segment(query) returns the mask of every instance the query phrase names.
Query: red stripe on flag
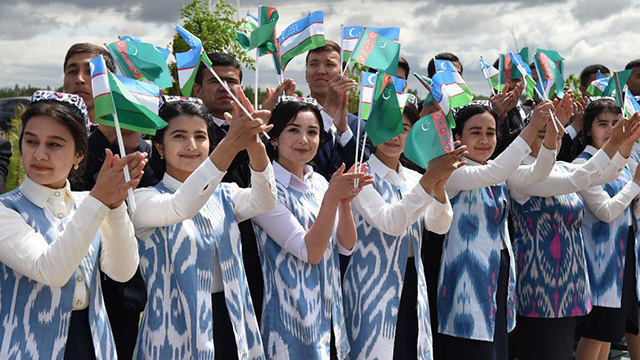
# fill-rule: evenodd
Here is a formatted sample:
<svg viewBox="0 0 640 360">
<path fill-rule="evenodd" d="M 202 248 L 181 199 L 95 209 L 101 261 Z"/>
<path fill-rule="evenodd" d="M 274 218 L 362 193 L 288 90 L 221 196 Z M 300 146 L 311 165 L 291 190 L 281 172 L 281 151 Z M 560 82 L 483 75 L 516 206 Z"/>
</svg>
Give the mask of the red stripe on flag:
<svg viewBox="0 0 640 360">
<path fill-rule="evenodd" d="M 103 72 L 96 74 L 92 77 L 91 76 L 91 80 L 92 80 L 97 77 L 102 75 L 106 75 L 106 72 Z"/>
<path fill-rule="evenodd" d="M 538 54 L 540 64 L 542 68 L 542 72 L 544 77 L 547 81 L 553 78 L 553 75 L 550 63 L 550 61 L 546 54 L 542 52 Z"/>
<path fill-rule="evenodd" d="M 98 95 L 96 95 L 95 94 L 94 99 L 96 99 L 103 96 L 108 95 L 111 93 L 109 92 L 104 92 L 106 93 L 102 93 Z"/>
<path fill-rule="evenodd" d="M 372 31 L 368 31 L 367 38 L 363 39 L 363 43 L 359 53 L 356 57 L 356 60 L 360 63 L 364 65 L 369 57 L 372 50 L 377 41 L 378 34 Z"/>
<path fill-rule="evenodd" d="M 142 93 L 130 91 L 131 94 L 139 95 L 153 98 L 159 98 L 159 96 L 158 96 Z"/>
<path fill-rule="evenodd" d="M 292 37 L 301 33 L 310 27 L 315 24 L 321 24 L 324 22 L 318 21 L 310 24 L 306 27 L 299 31 L 290 35 L 282 41 L 284 42 L 291 38 Z"/>
<path fill-rule="evenodd" d="M 324 36 L 324 34 L 317 34 L 310 36 L 299 42 L 301 43 L 305 41 L 314 37 L 320 36 Z M 286 54 L 290 52 L 296 48 L 294 47 L 292 48 L 288 51 L 283 54 Z M 281 55 L 282 57 L 282 54 Z"/>
</svg>

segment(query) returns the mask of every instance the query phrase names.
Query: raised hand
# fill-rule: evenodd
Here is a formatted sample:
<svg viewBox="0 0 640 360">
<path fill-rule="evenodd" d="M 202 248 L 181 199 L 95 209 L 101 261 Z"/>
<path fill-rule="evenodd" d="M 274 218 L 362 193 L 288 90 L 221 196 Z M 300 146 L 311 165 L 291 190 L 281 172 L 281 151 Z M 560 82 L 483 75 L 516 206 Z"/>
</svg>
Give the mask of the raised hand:
<svg viewBox="0 0 640 360">
<path fill-rule="evenodd" d="M 292 79 L 286 78 L 279 86 L 273 89 L 267 86 L 266 97 L 262 105 L 262 110 L 273 110 L 278 102 L 278 98 L 283 95 L 292 96 L 295 94 L 296 84 Z"/>
<path fill-rule="evenodd" d="M 554 99 L 553 104 L 555 108 L 557 117 L 560 122 L 565 127 L 569 121 L 574 114 L 574 108 L 573 93 L 567 93 L 561 100 L 557 99 Z"/>
<path fill-rule="evenodd" d="M 334 123 L 337 129 L 339 134 L 344 133 L 348 128 L 348 95 L 346 92 L 342 97 L 340 104 L 336 111 L 334 118 Z M 327 130 L 329 129 L 324 129 Z"/>
<path fill-rule="evenodd" d="M 453 172 L 458 168 L 465 165 L 467 161 L 459 161 L 468 154 L 467 147 L 465 146 L 460 146 L 460 141 L 454 142 L 455 150 L 451 152 L 435 158 L 429 161 L 427 169 L 420 180 L 420 184 L 427 193 L 432 194 L 437 183 L 446 183 Z"/>
<path fill-rule="evenodd" d="M 126 198 L 128 194 L 127 192 L 129 188 L 133 189 L 138 185 L 143 174 L 142 169 L 146 163 L 145 155 L 139 152 L 126 155 L 124 158 L 120 159 L 118 155 L 114 156 L 110 149 L 105 149 L 106 156 L 97 178 L 94 186 L 89 194 L 111 209 L 119 207 Z M 129 164 L 131 179 L 128 183 L 124 181 L 124 167 Z"/>
<path fill-rule="evenodd" d="M 343 200 L 351 201 L 359 193 L 363 187 L 373 183 L 373 175 L 367 174 L 367 168 L 365 164 L 360 167 L 361 171 L 356 172 L 356 164 L 353 165 L 349 172 L 345 172 L 344 162 L 337 171 L 333 174 L 329 183 L 329 187 L 325 194 L 325 198 L 338 204 Z M 359 185 L 354 188 L 354 180 L 359 180 Z"/>
<path fill-rule="evenodd" d="M 357 82 L 347 76 L 343 76 L 339 74 L 329 81 L 329 87 L 327 97 L 325 100 L 323 110 L 330 116 L 334 118 L 344 95 L 357 87 Z M 340 131 L 340 128 L 337 129 Z"/>
</svg>

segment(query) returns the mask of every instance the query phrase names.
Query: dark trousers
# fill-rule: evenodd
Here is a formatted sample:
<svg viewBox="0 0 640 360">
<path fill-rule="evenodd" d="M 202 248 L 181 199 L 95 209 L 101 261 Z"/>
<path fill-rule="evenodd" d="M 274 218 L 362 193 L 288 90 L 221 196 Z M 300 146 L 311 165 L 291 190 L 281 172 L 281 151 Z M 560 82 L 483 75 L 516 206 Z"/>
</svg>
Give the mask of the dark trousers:
<svg viewBox="0 0 640 360">
<path fill-rule="evenodd" d="M 410 359 L 417 359 L 418 322 L 417 319 L 417 274 L 415 266 L 415 259 L 412 257 L 408 259 L 405 274 L 404 283 L 401 296 L 398 314 L 394 344 L 394 354 L 393 359 L 399 360 Z"/>
<path fill-rule="evenodd" d="M 215 353 L 215 360 L 229 360 L 238 359 L 237 348 L 235 336 L 226 305 L 225 300 L 224 292 L 221 292 L 212 294 L 213 320 L 213 330 Z"/>
<path fill-rule="evenodd" d="M 423 233 L 422 248 L 422 252 L 421 256 L 423 261 L 428 294 L 430 315 L 432 331 L 433 356 L 434 360 L 439 360 L 444 359 L 444 342 L 443 335 L 438 332 L 438 313 L 437 309 L 438 295 L 438 279 L 445 236 L 431 232 L 426 231 Z"/>
<path fill-rule="evenodd" d="M 494 338 L 493 342 L 466 339 L 444 335 L 444 345 L 445 359 L 450 360 L 465 360 L 469 359 L 480 360 L 508 360 L 508 339 L 506 307 L 507 293 L 509 270 L 509 256 L 507 250 L 501 250 L 500 269 L 498 280 L 496 299 L 496 312 Z"/>
<path fill-rule="evenodd" d="M 65 347 L 64 360 L 92 360 L 96 359 L 89 322 L 89 311 L 88 308 L 83 310 L 72 311 L 68 336 L 66 345 Z"/>
</svg>

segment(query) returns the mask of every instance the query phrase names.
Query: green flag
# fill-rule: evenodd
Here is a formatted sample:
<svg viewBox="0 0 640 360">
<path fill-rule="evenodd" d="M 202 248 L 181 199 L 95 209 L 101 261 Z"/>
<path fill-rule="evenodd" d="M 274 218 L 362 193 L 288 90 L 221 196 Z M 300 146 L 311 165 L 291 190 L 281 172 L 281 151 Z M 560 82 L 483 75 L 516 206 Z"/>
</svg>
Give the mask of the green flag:
<svg viewBox="0 0 640 360">
<path fill-rule="evenodd" d="M 430 160 L 441 155 L 453 151 L 453 137 L 447 120 L 443 112 L 440 110 L 424 117 L 414 124 L 406 139 L 405 144 L 404 155 L 415 164 L 426 169 Z"/>
<path fill-rule="evenodd" d="M 623 90 L 627 83 L 632 73 L 632 69 L 627 70 L 614 72 L 609 80 L 608 85 L 604 92 L 603 96 L 615 96 L 616 105 L 622 107 L 623 105 Z"/>
<path fill-rule="evenodd" d="M 400 49 L 400 44 L 393 41 L 368 29 L 362 33 L 362 34 L 355 49 L 351 55 L 350 62 L 357 63 L 376 69 L 389 75 L 396 76 L 398 65 Z"/>
<path fill-rule="evenodd" d="M 372 108 L 365 126 L 365 130 L 368 134 L 374 146 L 377 146 L 402 133 L 403 129 L 402 115 L 399 104 L 393 80 L 389 75 L 385 74 L 382 76 L 378 76 L 376 83 Z"/>
<path fill-rule="evenodd" d="M 110 53 L 116 61 L 123 75 L 136 80 L 147 80 L 152 82 L 160 88 L 166 88 L 172 86 L 171 78 L 164 55 L 153 45 L 148 43 L 140 42 L 119 40 L 106 46 Z"/>
</svg>

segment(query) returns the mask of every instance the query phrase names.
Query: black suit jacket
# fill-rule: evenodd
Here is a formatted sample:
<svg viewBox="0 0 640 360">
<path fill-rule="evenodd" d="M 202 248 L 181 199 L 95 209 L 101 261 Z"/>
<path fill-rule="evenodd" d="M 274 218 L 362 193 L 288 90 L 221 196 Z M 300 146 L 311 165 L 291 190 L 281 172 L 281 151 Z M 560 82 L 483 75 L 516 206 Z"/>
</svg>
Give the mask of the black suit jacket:
<svg viewBox="0 0 640 360">
<path fill-rule="evenodd" d="M 11 145 L 10 141 L 2 138 L 0 138 L 0 193 L 4 192 L 5 183 L 5 179 L 8 174 L 9 163 L 12 155 Z"/>
<path fill-rule="evenodd" d="M 340 144 L 339 140 L 334 137 L 329 129 L 324 129 L 328 136 L 328 141 L 319 151 L 313 161 L 314 170 L 322 175 L 329 180 L 335 171 L 344 163 L 346 172 L 355 162 L 356 142 L 357 136 L 360 136 L 360 149 L 362 149 L 364 138 L 365 128 L 365 123 L 353 114 L 348 114 L 348 125 L 353 133 L 353 137 L 344 147 Z M 370 153 L 369 149 L 365 147 L 364 163 L 368 160 Z M 360 133 L 357 132 L 358 122 L 360 122 Z"/>
</svg>

